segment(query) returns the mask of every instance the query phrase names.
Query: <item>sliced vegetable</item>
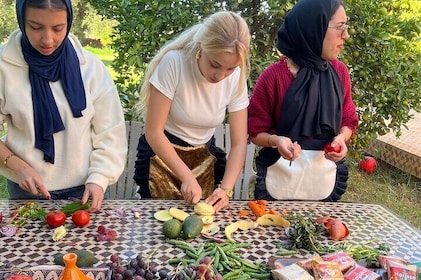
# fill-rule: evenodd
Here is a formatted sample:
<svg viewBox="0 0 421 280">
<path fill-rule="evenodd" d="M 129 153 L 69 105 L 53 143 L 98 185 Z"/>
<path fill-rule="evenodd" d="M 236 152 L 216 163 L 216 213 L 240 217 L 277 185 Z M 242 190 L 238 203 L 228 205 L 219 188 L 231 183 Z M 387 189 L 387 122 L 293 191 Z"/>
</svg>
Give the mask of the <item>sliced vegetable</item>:
<svg viewBox="0 0 421 280">
<path fill-rule="evenodd" d="M 181 221 L 183 221 L 189 216 L 191 216 L 186 212 L 184 211 L 174 207 L 171 207 L 169 210 L 170 215 L 175 218 Z"/>
<path fill-rule="evenodd" d="M 82 205 L 80 200 L 76 200 L 76 201 L 71 202 L 61 208 L 61 210 L 66 216 L 70 216 L 71 215 L 75 212 L 79 210 L 84 210 L 90 208 L 90 203 L 88 202 Z"/>
<path fill-rule="evenodd" d="M 25 205 L 18 208 L 18 212 L 21 217 L 27 218 L 31 220 L 44 220 L 47 213 L 42 207 L 40 204 L 33 202 L 27 202 Z"/>
<path fill-rule="evenodd" d="M 63 225 L 58 227 L 53 230 L 52 237 L 53 241 L 57 241 L 60 240 L 66 236 L 67 232 L 67 230 L 65 226 Z"/>
<path fill-rule="evenodd" d="M 256 222 L 260 225 L 267 226 L 281 226 L 285 228 L 289 227 L 290 226 L 290 222 L 282 217 L 278 215 L 274 214 L 264 214 L 258 218 Z"/>
<path fill-rule="evenodd" d="M 169 212 L 168 210 L 161 210 L 154 213 L 154 217 L 156 220 L 164 222 L 170 220 L 174 218 Z"/>
<path fill-rule="evenodd" d="M 194 211 L 197 215 L 210 216 L 215 214 L 215 211 L 212 205 L 209 204 L 204 202 L 198 202 L 194 207 Z"/>
<path fill-rule="evenodd" d="M 234 222 L 236 223 L 233 223 L 226 227 L 224 232 L 227 239 L 233 242 L 237 242 L 232 238 L 232 234 L 238 229 L 238 222 Z"/>
<path fill-rule="evenodd" d="M 205 225 L 212 224 L 214 220 L 214 216 L 201 216 L 201 218 L 202 220 Z"/>
<path fill-rule="evenodd" d="M 267 201 L 265 200 L 256 200 L 254 201 L 248 201 L 248 203 L 247 204 L 255 216 L 259 217 L 267 213 Z"/>
<path fill-rule="evenodd" d="M 258 225 L 258 223 L 253 221 L 250 221 L 242 220 L 237 222 L 238 228 L 238 229 L 243 230 L 247 230 L 256 228 Z"/>
<path fill-rule="evenodd" d="M 202 230 L 201 233 L 205 235 L 213 235 L 219 232 L 220 230 L 219 224 L 217 223 L 210 223 L 212 224 L 208 224 L 204 225 Z"/>
<path fill-rule="evenodd" d="M 14 226 L 10 225 L 6 225 L 0 228 L 0 235 L 8 236 L 9 237 L 15 235 L 17 232 L 17 228 Z"/>
</svg>

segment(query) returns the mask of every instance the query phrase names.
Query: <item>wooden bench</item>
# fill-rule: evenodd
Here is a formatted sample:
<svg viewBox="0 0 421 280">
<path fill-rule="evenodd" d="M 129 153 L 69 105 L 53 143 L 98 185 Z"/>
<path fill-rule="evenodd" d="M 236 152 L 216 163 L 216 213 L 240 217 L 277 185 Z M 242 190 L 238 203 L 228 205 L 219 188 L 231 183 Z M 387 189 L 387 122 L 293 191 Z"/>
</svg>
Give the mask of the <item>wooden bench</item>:
<svg viewBox="0 0 421 280">
<path fill-rule="evenodd" d="M 109 199 L 137 199 L 136 192 L 137 185 L 133 179 L 137 150 L 138 139 L 143 132 L 143 124 L 140 122 L 126 121 L 126 130 L 128 142 L 128 153 L 126 167 L 123 173 L 116 184 L 109 186 L 108 191 L 108 195 Z M 241 173 L 235 185 L 233 199 L 238 200 L 246 200 L 250 198 L 249 189 L 249 185 L 255 179 L 255 174 L 253 164 L 255 145 L 251 143 L 247 148 L 247 154 L 245 164 Z M 227 153 L 230 149 L 230 139 L 229 124 L 218 126 L 215 132 L 216 143 L 219 147 L 224 148 Z"/>
</svg>

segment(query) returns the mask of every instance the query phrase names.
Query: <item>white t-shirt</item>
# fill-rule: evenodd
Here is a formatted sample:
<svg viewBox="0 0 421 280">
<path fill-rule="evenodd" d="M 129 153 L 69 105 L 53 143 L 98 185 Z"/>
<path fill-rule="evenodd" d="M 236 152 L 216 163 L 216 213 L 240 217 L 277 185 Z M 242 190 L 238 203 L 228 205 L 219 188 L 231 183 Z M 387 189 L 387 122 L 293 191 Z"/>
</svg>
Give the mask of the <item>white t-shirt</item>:
<svg viewBox="0 0 421 280">
<path fill-rule="evenodd" d="M 246 84 L 241 94 L 237 94 L 237 90 L 240 74 L 240 69 L 238 66 L 233 73 L 218 83 L 210 83 L 201 75 L 196 59 L 190 59 L 181 51 L 170 51 L 165 55 L 149 80 L 153 86 L 172 101 L 171 107 L 165 128 L 167 131 L 192 145 L 199 145 L 208 142 L 214 133 L 216 127 L 224 121 L 226 111 L 233 112 L 247 108 L 249 102 L 247 90 Z"/>
</svg>

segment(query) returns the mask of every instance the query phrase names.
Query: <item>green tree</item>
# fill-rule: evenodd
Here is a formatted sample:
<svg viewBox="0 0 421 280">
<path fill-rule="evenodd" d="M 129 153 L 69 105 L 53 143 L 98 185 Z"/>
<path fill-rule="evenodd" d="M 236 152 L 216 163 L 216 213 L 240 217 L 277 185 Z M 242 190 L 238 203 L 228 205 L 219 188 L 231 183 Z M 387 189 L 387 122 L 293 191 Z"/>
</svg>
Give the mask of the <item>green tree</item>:
<svg viewBox="0 0 421 280">
<path fill-rule="evenodd" d="M 15 1 L 11 0 L 0 0 L 0 8 L 1 6 L 0 13 L 0 44 L 5 41 L 11 32 L 18 28 L 16 17 L 15 8 Z"/>
<path fill-rule="evenodd" d="M 419 92 L 420 84 L 420 52 L 415 48 L 420 38 L 420 9 L 418 1 L 404 0 L 385 0 L 381 1 L 347 0 L 347 12 L 354 27 L 349 31 L 352 35 L 341 57 L 350 68 L 354 91 L 354 100 L 357 105 L 361 123 L 351 148 L 355 152 L 361 152 L 371 138 L 393 131 L 399 136 L 401 127 L 410 119 L 410 109 L 420 110 L 421 96 Z M 142 1 L 128 0 L 87 0 L 100 14 L 118 22 L 114 29 L 112 47 L 116 53 L 114 67 L 118 75 L 116 81 L 122 93 L 121 98 L 126 110 L 126 118 L 133 118 L 131 109 L 136 99 L 136 89 L 141 82 L 142 74 L 148 61 L 163 44 L 188 27 L 214 12 L 222 9 L 237 11 L 249 22 L 252 39 L 251 54 L 252 63 L 249 83 L 250 93 L 257 77 L 264 68 L 280 57 L 274 45 L 279 26 L 288 10 L 295 4 L 295 0 L 276 1 L 272 0 L 264 1 L 255 0 L 215 1 L 183 0 L 179 1 L 163 0 Z"/>
<path fill-rule="evenodd" d="M 420 53 L 417 49 L 417 43 L 420 39 L 420 30 L 421 10 L 418 4 L 418 13 L 414 13 L 416 1 L 405 0 L 397 1 L 389 0 L 375 1 L 347 0 L 347 10 L 351 19 L 350 23 L 352 27 L 349 31 L 352 35 L 341 57 L 346 64 L 350 67 L 354 91 L 354 99 L 357 106 L 361 122 L 354 147 L 358 150 L 362 149 L 371 138 L 394 131 L 398 137 L 401 133 L 401 127 L 411 118 L 410 109 L 420 110 L 421 95 L 419 90 L 421 73 L 420 59 Z M 412 13 L 412 17 L 407 17 L 408 13 Z"/>
</svg>

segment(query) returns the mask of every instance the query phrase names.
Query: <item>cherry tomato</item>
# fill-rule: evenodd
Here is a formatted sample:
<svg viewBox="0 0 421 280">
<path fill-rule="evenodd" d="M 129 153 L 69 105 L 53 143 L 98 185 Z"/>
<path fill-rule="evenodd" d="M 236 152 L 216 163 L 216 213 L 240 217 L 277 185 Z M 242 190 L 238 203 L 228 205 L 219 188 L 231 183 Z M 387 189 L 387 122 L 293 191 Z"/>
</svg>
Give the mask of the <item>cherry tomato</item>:
<svg viewBox="0 0 421 280">
<path fill-rule="evenodd" d="M 61 211 L 60 210 L 56 211 L 50 211 L 46 216 L 46 221 L 50 227 L 55 228 L 65 224 L 66 219 L 66 215 Z"/>
<path fill-rule="evenodd" d="M 327 142 L 329 143 L 326 143 L 324 147 L 324 151 L 325 153 L 332 152 L 339 153 L 341 151 L 341 147 L 337 145 L 334 147 L 333 147 L 331 142 Z"/>
<path fill-rule="evenodd" d="M 90 221 L 90 213 L 84 210 L 78 210 L 72 214 L 72 220 L 75 225 L 79 227 L 83 227 L 87 225 Z"/>
</svg>

